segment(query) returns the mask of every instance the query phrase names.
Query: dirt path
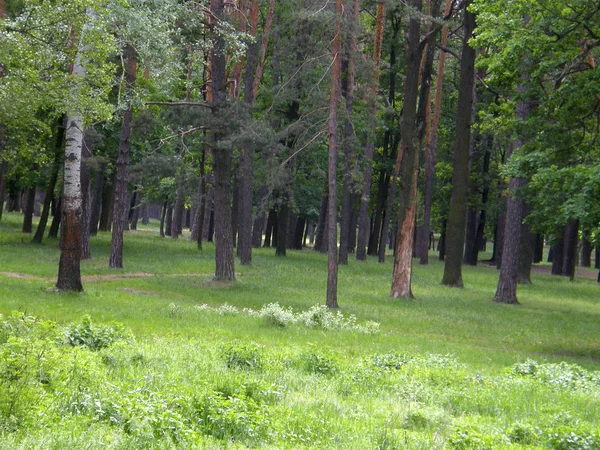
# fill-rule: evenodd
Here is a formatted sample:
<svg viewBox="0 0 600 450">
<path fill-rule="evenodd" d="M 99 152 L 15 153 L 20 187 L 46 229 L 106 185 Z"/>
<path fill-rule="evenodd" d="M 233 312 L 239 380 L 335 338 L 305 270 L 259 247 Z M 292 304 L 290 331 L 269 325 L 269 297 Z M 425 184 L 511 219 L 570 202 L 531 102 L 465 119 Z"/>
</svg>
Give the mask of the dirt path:
<svg viewBox="0 0 600 450">
<path fill-rule="evenodd" d="M 140 273 L 128 273 L 124 274 L 116 274 L 94 275 L 85 275 L 81 277 L 83 282 L 106 281 L 133 278 L 156 277 L 205 277 L 214 275 L 212 274 L 162 274 Z M 54 281 L 56 278 L 41 277 L 33 275 L 27 274 L 8 272 L 0 272 L 0 275 L 13 278 L 42 281 Z"/>
<path fill-rule="evenodd" d="M 580 267 L 575 267 L 575 278 L 579 278 L 590 279 L 596 280 L 598 275 L 598 270 L 596 269 Z M 541 275 L 551 275 L 551 265 L 532 265 L 532 274 Z M 495 265 L 485 264 L 484 267 L 492 268 L 495 269 Z"/>
</svg>

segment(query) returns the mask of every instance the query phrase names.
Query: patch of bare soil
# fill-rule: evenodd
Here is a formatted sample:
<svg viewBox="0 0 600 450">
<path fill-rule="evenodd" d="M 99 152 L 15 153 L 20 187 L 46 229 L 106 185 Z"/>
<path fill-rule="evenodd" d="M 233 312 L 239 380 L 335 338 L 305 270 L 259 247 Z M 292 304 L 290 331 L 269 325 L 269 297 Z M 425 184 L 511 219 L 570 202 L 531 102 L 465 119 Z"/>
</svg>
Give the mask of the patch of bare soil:
<svg viewBox="0 0 600 450">
<path fill-rule="evenodd" d="M 575 267 L 575 278 L 580 278 L 597 280 L 598 272 L 596 269 L 581 267 Z M 532 265 L 532 274 L 541 275 L 551 275 L 551 265 Z M 494 264 L 482 263 L 484 267 L 492 268 L 496 269 Z"/>
<path fill-rule="evenodd" d="M 159 295 L 155 292 L 151 291 L 140 290 L 128 288 L 121 288 L 116 290 L 120 290 L 124 292 L 142 295 L 152 295 L 150 296 Z"/>
<path fill-rule="evenodd" d="M 235 284 L 231 281 L 223 280 L 216 280 L 212 279 L 205 282 L 201 283 L 202 286 L 213 288 L 220 288 L 229 287 Z"/>
<path fill-rule="evenodd" d="M 46 281 L 49 279 L 41 277 L 40 277 L 28 274 L 24 274 L 8 272 L 1 272 L 0 274 L 7 277 L 11 278 L 24 279 L 31 280 Z"/>
</svg>

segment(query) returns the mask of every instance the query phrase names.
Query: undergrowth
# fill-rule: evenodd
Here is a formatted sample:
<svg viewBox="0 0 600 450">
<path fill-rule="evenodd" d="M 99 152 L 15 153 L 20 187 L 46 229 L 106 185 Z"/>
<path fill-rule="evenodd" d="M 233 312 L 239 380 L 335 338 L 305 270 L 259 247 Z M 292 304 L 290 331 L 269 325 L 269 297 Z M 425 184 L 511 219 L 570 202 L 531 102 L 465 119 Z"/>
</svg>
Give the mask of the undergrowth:
<svg viewBox="0 0 600 450">
<path fill-rule="evenodd" d="M 179 448 L 262 448 L 433 449 L 490 449 L 503 448 L 600 449 L 599 417 L 600 405 L 600 375 L 573 364 L 543 364 L 530 359 L 506 369 L 503 375 L 488 377 L 470 371 L 450 355 L 423 355 L 402 351 L 353 357 L 318 345 L 270 347 L 247 341 L 212 342 L 178 338 L 138 341 L 121 324 L 95 325 L 88 315 L 79 322 L 63 326 L 19 313 L 0 319 L 0 448 L 110 448 L 114 449 Z"/>
</svg>

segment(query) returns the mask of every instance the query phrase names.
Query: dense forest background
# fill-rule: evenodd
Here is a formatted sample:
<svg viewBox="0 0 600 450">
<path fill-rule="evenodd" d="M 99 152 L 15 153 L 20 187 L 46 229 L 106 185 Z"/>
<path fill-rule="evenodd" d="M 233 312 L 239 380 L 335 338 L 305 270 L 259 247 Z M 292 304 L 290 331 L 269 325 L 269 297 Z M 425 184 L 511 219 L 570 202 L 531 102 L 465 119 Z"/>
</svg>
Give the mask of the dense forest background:
<svg viewBox="0 0 600 450">
<path fill-rule="evenodd" d="M 588 0 L 559 1 L 433 0 L 328 2 L 287 0 L 189 1 L 165 0 L 113 0 L 0 1 L 0 211 L 24 211 L 23 233 L 32 233 L 34 242 L 62 233 L 58 289 L 82 290 L 79 260 L 91 257 L 89 239 L 99 231 L 113 232 L 109 267 L 123 267 L 124 231 L 151 217 L 160 220 L 160 234 L 177 239 L 187 227 L 201 250 L 203 240 L 216 242 L 215 279 L 234 280 L 235 253 L 242 265 L 252 264 L 252 248 L 273 247 L 277 255 L 307 246 L 329 254 L 327 306 L 337 307 L 337 264 L 347 264 L 349 259 L 384 261 L 393 248 L 394 268 L 391 296 L 410 298 L 413 256 L 426 265 L 434 247 L 445 262 L 443 285 L 463 287 L 461 265 L 478 265 L 480 250 L 493 244 L 491 261 L 501 269 L 495 302 L 517 303 L 517 282 L 530 283 L 531 263 L 541 261 L 544 244 L 549 245 L 553 274 L 573 277 L 575 263 L 590 267 L 594 250 L 598 266 L 598 226 L 600 222 L 600 73 L 596 66 L 600 51 L 600 5 Z M 34 213 L 41 216 L 36 230 L 31 226 Z"/>
</svg>

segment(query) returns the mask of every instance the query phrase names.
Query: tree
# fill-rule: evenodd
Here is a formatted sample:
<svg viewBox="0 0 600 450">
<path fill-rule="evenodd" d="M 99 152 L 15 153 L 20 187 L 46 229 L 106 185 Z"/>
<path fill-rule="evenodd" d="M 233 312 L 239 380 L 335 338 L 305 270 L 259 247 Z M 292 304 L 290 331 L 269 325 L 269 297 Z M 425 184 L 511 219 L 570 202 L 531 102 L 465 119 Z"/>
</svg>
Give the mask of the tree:
<svg viewBox="0 0 600 450">
<path fill-rule="evenodd" d="M 80 267 L 82 231 L 82 215 L 81 166 L 81 157 L 84 132 L 83 115 L 74 109 L 67 117 L 63 183 L 62 210 L 62 230 L 61 249 L 57 285 L 58 290 L 71 291 L 83 291 L 81 280 Z M 73 66 L 73 77 L 84 78 L 86 74 L 86 68 L 81 59 L 81 52 L 78 51 Z"/>
<path fill-rule="evenodd" d="M 343 9 L 342 0 L 336 0 L 335 8 L 336 12 L 336 23 L 332 49 L 331 83 L 330 90 L 328 126 L 329 139 L 328 154 L 328 234 L 328 270 L 326 304 L 330 308 L 337 308 L 338 251 L 337 240 L 337 158 L 338 154 L 337 133 L 337 105 L 341 97 L 341 26 Z"/>
<path fill-rule="evenodd" d="M 109 261 L 109 267 L 114 268 L 123 268 L 123 234 L 128 218 L 129 207 L 127 190 L 127 186 L 129 179 L 128 172 L 130 148 L 131 148 L 131 126 L 133 115 L 133 99 L 134 85 L 136 77 L 137 63 L 135 51 L 131 45 L 126 45 L 124 50 L 126 91 L 131 100 L 126 110 L 124 111 L 122 120 L 117 162 L 117 169 L 115 185 L 114 208 L 112 230 L 111 249 Z"/>
<path fill-rule="evenodd" d="M 225 136 L 226 122 L 226 78 L 225 43 L 223 35 L 219 29 L 219 22 L 223 20 L 224 4 L 222 0 L 210 0 L 210 11 L 211 21 L 210 25 L 212 46 L 210 56 L 211 93 L 212 95 L 211 104 L 215 122 L 219 121 L 223 124 L 219 127 L 215 126 L 210 132 L 210 145 L 213 158 L 215 215 L 215 238 L 216 260 L 215 280 L 233 281 L 235 278 L 230 197 L 232 158 L 232 150 L 222 141 Z"/>
<path fill-rule="evenodd" d="M 371 81 L 368 102 L 370 111 L 368 128 L 369 132 L 365 146 L 365 161 L 362 193 L 360 200 L 356 254 L 357 261 L 366 261 L 366 255 L 367 241 L 369 230 L 369 220 L 368 215 L 369 203 L 372 179 L 372 164 L 375 147 L 373 132 L 375 125 L 375 119 L 377 107 L 377 91 L 379 83 L 381 53 L 382 49 L 383 33 L 385 21 L 385 1 L 378 1 L 376 8 L 376 18 L 373 37 L 374 41 L 372 59 L 374 66 L 373 75 Z"/>
<path fill-rule="evenodd" d="M 417 176 L 419 152 L 416 125 L 419 72 L 422 53 L 420 26 L 421 22 L 419 14 L 422 7 L 422 0 L 412 0 L 409 5 L 414 10 L 410 16 L 408 28 L 406 74 L 404 88 L 404 102 L 401 123 L 401 139 L 400 150 L 397 157 L 400 162 L 400 205 L 398 213 L 398 231 L 392 283 L 390 297 L 395 298 L 413 298 L 411 286 L 413 245 L 417 195 Z"/>
<path fill-rule="evenodd" d="M 470 46 L 469 42 L 475 28 L 475 16 L 469 9 L 472 0 L 468 0 L 464 2 L 463 37 L 460 83 L 456 121 L 456 140 L 453 157 L 453 163 L 452 194 L 446 232 L 446 256 L 442 284 L 448 286 L 463 287 L 462 274 L 462 265 L 465 237 L 465 230 L 468 196 L 469 164 L 471 145 L 471 129 L 473 113 L 473 104 L 475 49 Z"/>
</svg>

